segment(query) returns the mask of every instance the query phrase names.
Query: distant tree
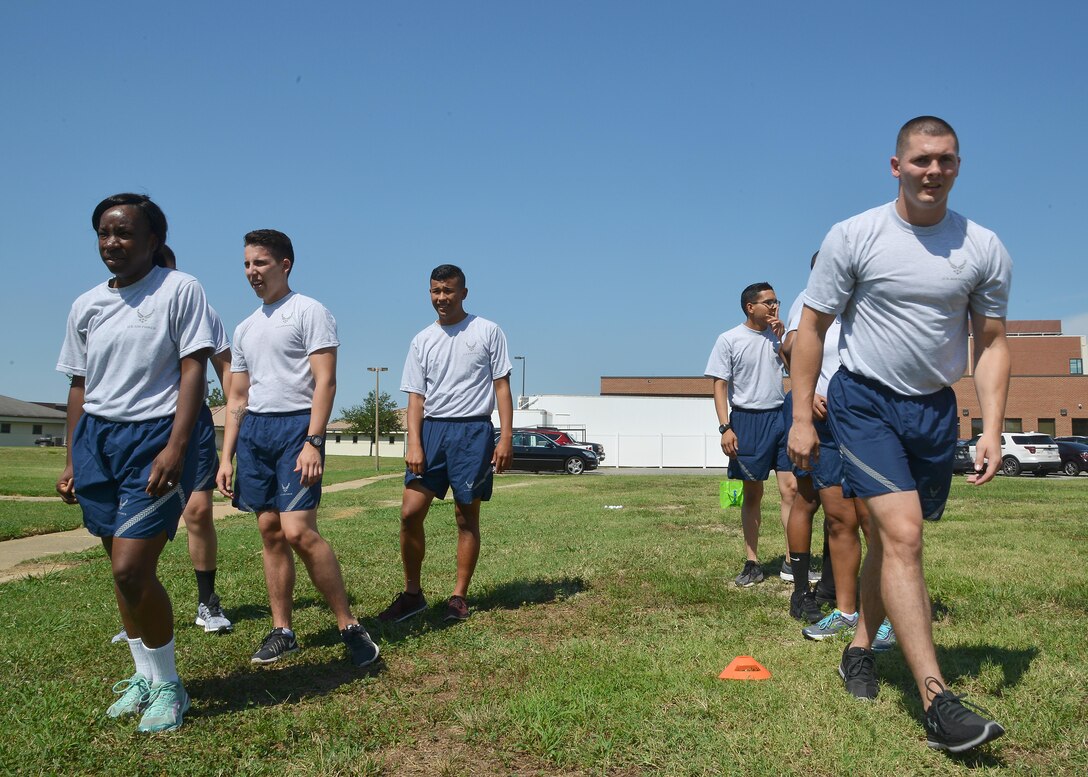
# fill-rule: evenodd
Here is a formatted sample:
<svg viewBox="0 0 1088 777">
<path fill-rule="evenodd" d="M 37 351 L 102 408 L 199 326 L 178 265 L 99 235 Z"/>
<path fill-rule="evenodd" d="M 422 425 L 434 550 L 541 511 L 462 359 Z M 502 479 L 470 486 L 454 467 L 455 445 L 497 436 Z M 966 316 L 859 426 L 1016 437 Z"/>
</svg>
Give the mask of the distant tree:
<svg viewBox="0 0 1088 777">
<path fill-rule="evenodd" d="M 224 406 L 226 402 L 222 389 L 218 386 L 209 389 L 206 400 L 209 407 L 215 407 Z"/>
<path fill-rule="evenodd" d="M 373 441 L 374 433 L 375 403 L 374 398 L 375 394 L 372 389 L 367 395 L 363 404 L 350 406 L 341 410 L 340 420 L 349 424 L 349 431 L 367 434 Z M 400 429 L 400 421 L 393 398 L 388 392 L 382 392 L 378 403 L 379 425 L 379 431 L 384 434 Z"/>
</svg>

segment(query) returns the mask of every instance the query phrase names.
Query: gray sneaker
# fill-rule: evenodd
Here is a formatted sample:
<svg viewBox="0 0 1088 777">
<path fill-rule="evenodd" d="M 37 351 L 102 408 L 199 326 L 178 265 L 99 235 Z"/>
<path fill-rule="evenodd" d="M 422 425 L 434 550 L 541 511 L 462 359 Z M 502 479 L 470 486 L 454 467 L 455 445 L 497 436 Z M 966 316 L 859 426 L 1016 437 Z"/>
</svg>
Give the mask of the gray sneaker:
<svg viewBox="0 0 1088 777">
<path fill-rule="evenodd" d="M 764 575 L 762 569 L 757 561 L 748 560 L 745 563 L 742 573 L 735 578 L 735 585 L 739 587 L 750 587 L 764 580 Z"/>
<path fill-rule="evenodd" d="M 803 628 L 802 632 L 805 637 L 812 640 L 823 640 L 844 632 L 851 631 L 856 627 L 857 619 L 851 622 L 844 618 L 840 610 L 836 608 L 828 615 L 813 625 Z"/>
<path fill-rule="evenodd" d="M 205 633 L 227 633 L 233 630 L 232 624 L 226 617 L 221 606 L 218 594 L 212 594 L 207 604 L 200 603 L 198 607 L 195 624 L 204 628 Z"/>
<path fill-rule="evenodd" d="M 885 618 L 878 630 L 875 638 L 871 646 L 872 650 L 876 653 L 890 651 L 897 641 L 894 630 L 889 620 Z"/>
<path fill-rule="evenodd" d="M 779 575 L 781 579 L 787 582 L 793 582 L 794 580 L 791 563 L 787 560 L 782 565 Z M 810 569 L 808 576 L 808 583 L 813 584 L 818 583 L 821 578 L 820 572 Z"/>
</svg>

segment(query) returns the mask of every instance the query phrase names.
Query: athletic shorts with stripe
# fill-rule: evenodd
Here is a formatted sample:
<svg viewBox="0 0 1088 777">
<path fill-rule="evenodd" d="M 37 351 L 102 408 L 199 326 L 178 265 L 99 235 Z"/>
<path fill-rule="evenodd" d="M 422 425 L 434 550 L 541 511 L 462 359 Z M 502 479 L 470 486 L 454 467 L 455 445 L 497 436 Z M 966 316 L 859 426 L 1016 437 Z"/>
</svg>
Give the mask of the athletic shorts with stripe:
<svg viewBox="0 0 1088 777">
<path fill-rule="evenodd" d="M 843 469 L 841 453 L 833 435 L 827 419 L 818 419 L 814 417 L 813 421 L 819 440 L 819 456 L 813 468 L 809 469 L 792 468 L 796 477 L 810 477 L 816 490 L 824 489 L 841 485 Z M 783 419 L 787 441 L 792 424 L 793 396 L 791 392 L 787 392 L 783 408 Z"/>
<path fill-rule="evenodd" d="M 730 478 L 748 481 L 766 481 L 771 469 L 781 472 L 792 472 L 792 465 L 788 456 L 786 435 L 781 406 L 772 409 L 762 410 L 749 410 L 737 407 L 732 408 L 729 416 L 731 428 L 737 436 L 738 456 L 730 458 L 727 474 Z"/>
<path fill-rule="evenodd" d="M 75 489 L 87 530 L 94 536 L 130 539 L 149 539 L 165 531 L 172 540 L 188 497 L 192 491 L 196 472 L 197 446 L 190 444 L 187 449 L 179 482 L 165 494 L 155 497 L 148 495 L 146 490 L 153 462 L 166 446 L 173 426 L 174 416 L 137 422 L 115 422 L 84 413 L 77 424 L 71 443 Z"/>
<path fill-rule="evenodd" d="M 958 426 L 955 394 L 951 388 L 920 396 L 900 395 L 876 381 L 840 368 L 831 380 L 828 391 L 829 414 L 834 435 L 839 444 L 843 459 L 843 488 L 845 496 L 871 497 L 889 493 L 917 491 L 924 519 L 932 521 L 939 520 L 945 508 L 953 476 L 953 462 Z"/>
<path fill-rule="evenodd" d="M 239 431 L 236 455 L 236 476 L 234 506 L 251 513 L 272 510 L 287 512 L 316 509 L 320 503 L 321 491 L 320 481 L 308 487 L 302 487 L 300 473 L 295 471 L 297 460 L 306 442 L 310 420 L 310 410 L 288 413 L 247 413 L 243 419 Z M 324 449 L 320 453 L 324 461 Z"/>
<path fill-rule="evenodd" d="M 201 410 L 196 423 L 190 445 L 196 446 L 198 450 L 198 461 L 196 469 L 194 492 L 214 490 L 219 464 L 219 459 L 216 444 L 216 435 L 212 415 L 210 409 L 206 403 Z"/>
<path fill-rule="evenodd" d="M 488 502 L 492 496 L 493 482 L 492 460 L 495 448 L 494 429 L 489 416 L 465 418 L 424 418 L 421 434 L 425 460 L 425 472 L 419 476 L 406 469 L 404 481 L 406 486 L 416 481 L 443 500 L 452 486 L 454 501 L 460 504 L 471 504 L 477 499 Z"/>
</svg>

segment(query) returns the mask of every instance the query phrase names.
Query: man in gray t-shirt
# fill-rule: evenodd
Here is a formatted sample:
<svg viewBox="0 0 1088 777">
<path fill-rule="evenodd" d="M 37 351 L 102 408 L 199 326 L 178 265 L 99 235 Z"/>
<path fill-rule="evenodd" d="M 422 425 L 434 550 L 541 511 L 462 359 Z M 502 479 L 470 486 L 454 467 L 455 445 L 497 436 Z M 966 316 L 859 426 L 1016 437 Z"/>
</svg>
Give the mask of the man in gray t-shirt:
<svg viewBox="0 0 1088 777">
<path fill-rule="evenodd" d="M 968 349 L 968 322 L 974 336 L 974 377 L 984 422 L 971 483 L 979 486 L 993 478 L 1001 460 L 1000 436 L 1010 375 L 1005 319 L 1012 263 L 996 235 L 948 209 L 948 196 L 960 169 L 958 140 L 950 125 L 933 116 L 910 120 L 900 131 L 890 169 L 899 182 L 898 200 L 835 225 L 825 239 L 809 281 L 792 360 L 794 422 L 789 437 L 789 456 L 800 467 L 819 451 L 811 404 L 826 332 L 837 314 L 842 316 L 841 355 L 843 366 L 830 382 L 828 401 L 832 429 L 843 456 L 845 486 L 864 501 L 870 513 L 870 547 L 861 575 L 861 615 L 853 642 L 844 652 L 839 671 L 850 694 L 873 699 L 878 691 L 871 646 L 886 609 L 922 698 L 929 746 L 959 753 L 1000 736 L 1005 731 L 998 723 L 970 711 L 945 687 L 933 645 L 930 605 L 922 570 L 922 519 L 939 519 L 952 481 L 952 461 L 958 426 L 952 383 L 964 373 Z"/>
</svg>

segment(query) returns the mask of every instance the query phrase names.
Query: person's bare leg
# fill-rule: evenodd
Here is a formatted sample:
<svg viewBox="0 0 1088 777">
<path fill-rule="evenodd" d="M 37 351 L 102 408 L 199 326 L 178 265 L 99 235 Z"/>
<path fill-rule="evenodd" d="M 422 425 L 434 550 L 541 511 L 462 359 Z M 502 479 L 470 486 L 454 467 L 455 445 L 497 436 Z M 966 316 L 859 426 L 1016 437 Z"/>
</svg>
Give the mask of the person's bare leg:
<svg viewBox="0 0 1088 777">
<path fill-rule="evenodd" d="M 791 547 L 789 540 L 789 526 L 792 507 L 797 491 L 798 485 L 797 480 L 792 471 L 775 472 L 780 498 L 780 517 L 786 542 L 785 557 L 788 562 Z"/>
<path fill-rule="evenodd" d="M 194 569 L 200 571 L 211 571 L 216 569 L 217 557 L 217 535 L 214 527 L 212 505 L 212 491 L 193 492 L 188 501 L 182 517 L 186 525 L 188 540 L 188 550 Z"/>
<path fill-rule="evenodd" d="M 746 556 L 749 561 L 758 561 L 758 545 L 761 521 L 761 514 L 760 510 L 764 487 L 764 483 L 760 481 L 743 481 L 743 500 L 741 508 L 741 514 Z"/>
<path fill-rule="evenodd" d="M 266 583 L 274 628 L 292 628 L 293 593 L 296 576 L 294 557 L 283 530 L 280 513 L 275 510 L 266 510 L 258 513 L 258 523 L 263 546 L 263 560 Z"/>
<path fill-rule="evenodd" d="M 811 535 L 813 518 L 820 506 L 820 501 L 809 477 L 795 478 L 796 488 L 788 521 L 787 530 L 787 542 L 790 553 L 809 553 L 811 548 Z"/>
<path fill-rule="evenodd" d="M 283 534 L 291 549 L 297 552 L 305 565 L 310 578 L 336 617 L 339 630 L 358 622 L 351 610 L 338 559 L 328 542 L 320 534 L 317 528 L 317 508 L 309 510 L 284 512 L 279 515 Z"/>
<path fill-rule="evenodd" d="M 820 490 L 820 498 L 824 506 L 836 593 L 836 605 L 842 613 L 854 613 L 858 606 L 857 591 L 857 582 L 861 561 L 861 548 L 858 531 L 858 518 L 854 505 L 854 499 L 843 498 L 841 486 L 834 486 Z"/>
<path fill-rule="evenodd" d="M 405 591 L 411 594 L 418 594 L 421 590 L 421 569 L 426 549 L 424 522 L 435 494 L 414 481 L 405 487 L 402 498 L 400 537 L 401 556 L 405 580 Z"/>
<path fill-rule="evenodd" d="M 455 503 L 455 515 L 457 523 L 458 535 L 456 558 L 457 564 L 457 578 L 453 595 L 465 598 L 480 553 L 481 541 L 479 521 L 481 502 L 478 498 L 470 504 Z"/>
<path fill-rule="evenodd" d="M 945 685 L 938 665 L 932 636 L 931 605 L 924 578 L 922 560 L 922 513 L 917 491 L 908 491 L 869 497 L 864 500 L 870 516 L 870 536 L 873 543 L 869 556 L 875 551 L 878 537 L 880 554 L 879 589 L 884 608 L 895 629 L 899 645 L 916 682 L 924 709 L 928 709 L 930 702 L 926 688 L 926 679 L 933 678 Z M 865 612 L 866 622 L 865 638 L 869 644 L 855 646 L 869 647 L 881 620 L 876 618 L 877 612 Z M 866 577 L 863 581 L 863 603 L 868 604 L 871 597 L 864 589 L 870 581 Z"/>
<path fill-rule="evenodd" d="M 147 648 L 155 649 L 166 645 L 173 637 L 173 615 L 171 601 L 165 589 L 157 577 L 157 563 L 167 539 L 165 531 L 152 538 L 139 539 L 113 538 L 108 549 L 114 579 L 115 593 L 123 623 L 130 639 L 140 638 Z"/>
</svg>

